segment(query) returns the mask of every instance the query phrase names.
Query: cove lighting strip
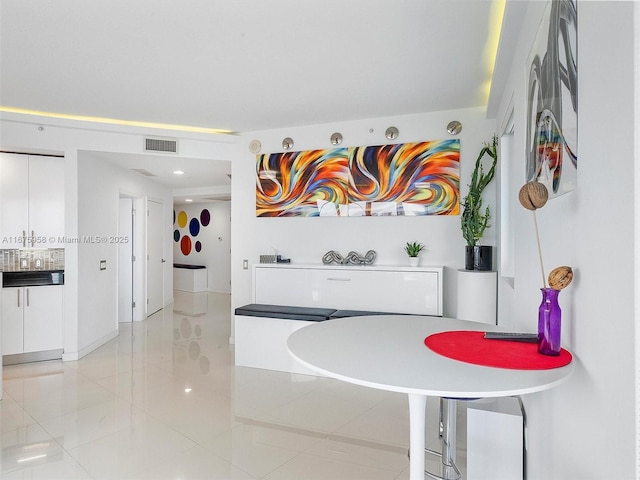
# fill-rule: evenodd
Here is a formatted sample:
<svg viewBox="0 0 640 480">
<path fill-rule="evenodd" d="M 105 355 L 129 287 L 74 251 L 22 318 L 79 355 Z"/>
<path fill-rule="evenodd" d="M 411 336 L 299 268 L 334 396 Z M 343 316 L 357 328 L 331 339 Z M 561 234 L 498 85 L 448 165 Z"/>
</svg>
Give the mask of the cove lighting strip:
<svg viewBox="0 0 640 480">
<path fill-rule="evenodd" d="M 494 72 L 502 26 L 506 4 L 506 0 L 493 0 L 489 16 L 491 20 L 490 24 L 491 26 L 485 47 L 485 51 L 483 56 L 488 80 L 481 87 L 481 92 L 486 103 L 490 95 L 493 74 Z"/>
<path fill-rule="evenodd" d="M 48 112 L 11 107 L 0 106 L 0 112 L 15 113 L 19 114 L 39 116 L 44 117 L 105 124 L 160 129 L 195 133 L 216 134 L 230 135 L 236 132 L 229 130 L 190 126 L 149 122 L 139 121 L 133 121 L 98 117 Z"/>
</svg>

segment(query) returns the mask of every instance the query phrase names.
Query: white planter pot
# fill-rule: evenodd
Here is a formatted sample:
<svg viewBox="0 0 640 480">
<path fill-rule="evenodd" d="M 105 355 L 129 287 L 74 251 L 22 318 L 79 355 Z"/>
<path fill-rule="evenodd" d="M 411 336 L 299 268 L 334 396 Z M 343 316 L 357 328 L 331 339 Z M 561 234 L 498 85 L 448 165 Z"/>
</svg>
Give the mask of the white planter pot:
<svg viewBox="0 0 640 480">
<path fill-rule="evenodd" d="M 412 267 L 416 267 L 418 266 L 420 262 L 420 258 L 418 257 L 409 257 L 409 265 Z"/>
</svg>

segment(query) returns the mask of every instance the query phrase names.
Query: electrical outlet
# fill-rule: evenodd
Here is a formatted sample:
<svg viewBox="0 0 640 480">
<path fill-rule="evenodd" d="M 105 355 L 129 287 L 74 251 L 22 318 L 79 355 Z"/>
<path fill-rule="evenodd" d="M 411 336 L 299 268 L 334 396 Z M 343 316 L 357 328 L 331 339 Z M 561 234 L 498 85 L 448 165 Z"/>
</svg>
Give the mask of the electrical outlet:
<svg viewBox="0 0 640 480">
<path fill-rule="evenodd" d="M 28 268 L 28 260 L 26 258 L 22 258 L 21 261 L 21 268 Z"/>
<path fill-rule="evenodd" d="M 40 259 L 36 259 L 35 262 L 35 268 L 42 268 L 42 260 Z"/>
</svg>

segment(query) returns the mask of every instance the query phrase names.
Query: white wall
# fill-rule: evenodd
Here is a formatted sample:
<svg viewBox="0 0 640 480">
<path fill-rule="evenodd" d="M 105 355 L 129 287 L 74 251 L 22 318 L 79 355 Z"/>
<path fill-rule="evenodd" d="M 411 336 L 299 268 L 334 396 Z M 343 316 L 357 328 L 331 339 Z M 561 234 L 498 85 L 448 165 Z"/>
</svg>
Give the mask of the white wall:
<svg viewBox="0 0 640 480">
<path fill-rule="evenodd" d="M 198 253 L 193 247 L 190 255 L 183 255 L 179 242 L 173 242 L 173 262 L 196 265 L 205 265 L 208 270 L 208 289 L 213 292 L 226 293 L 231 293 L 230 253 L 231 245 L 231 204 L 227 201 L 212 202 L 177 205 L 174 208 L 176 220 L 173 225 L 173 231 L 178 230 L 181 236 L 189 233 L 189 223 L 182 229 L 177 222 L 177 217 L 180 211 L 185 211 L 189 220 L 193 218 L 199 219 L 203 209 L 208 209 L 210 213 L 210 222 L 208 226 L 201 227 L 198 237 L 192 238 L 193 244 L 198 239 L 202 244 L 202 250 Z"/>
<path fill-rule="evenodd" d="M 575 273 L 574 282 L 559 294 L 563 316 L 563 344 L 575 354 L 576 371 L 567 383 L 550 391 L 524 397 L 528 423 L 528 479 L 635 479 L 635 427 L 636 405 L 635 393 L 634 200 L 634 133 L 639 127 L 633 111 L 634 74 L 633 27 L 633 2 L 580 2 L 578 6 L 578 80 L 579 90 L 578 189 L 551 201 L 537 213 L 546 272 L 558 265 L 571 265 Z M 515 214 L 515 269 L 514 288 L 501 281 L 499 323 L 512 326 L 518 330 L 535 331 L 540 294 L 541 280 L 532 214 L 518 205 L 515 196 L 512 200 Z M 529 52 L 546 2 L 530 2 L 511 67 L 510 81 L 503 94 L 497 123 L 502 124 L 512 102 L 515 112 L 515 149 L 522 161 L 514 165 L 516 178 L 524 182 L 525 71 Z"/>
<path fill-rule="evenodd" d="M 232 163 L 232 233 L 233 237 L 232 258 L 232 287 L 234 308 L 251 302 L 251 269 L 242 270 L 243 259 L 248 259 L 250 265 L 259 261 L 259 255 L 268 253 L 271 249 L 296 263 L 321 264 L 322 257 L 328 250 L 335 250 L 345 255 L 352 250 L 363 254 L 370 249 L 377 252 L 376 265 L 407 265 L 404 245 L 409 241 L 420 241 L 428 247 L 421 256 L 423 265 L 446 265 L 444 311 L 446 315 L 455 315 L 456 303 L 456 270 L 464 267 L 464 241 L 461 234 L 459 216 L 379 217 L 256 218 L 255 207 L 256 158 L 247 150 L 250 140 L 257 139 L 262 143 L 262 153 L 280 152 L 282 139 L 289 136 L 294 139 L 296 151 L 332 147 L 330 137 L 333 132 L 342 132 L 344 139 L 343 146 L 361 146 L 436 140 L 450 138 L 445 126 L 452 120 L 461 121 L 463 128 L 459 136 L 461 143 L 461 194 L 466 194 L 475 160 L 484 142 L 489 141 L 496 130 L 494 122 L 486 120 L 483 108 L 412 115 L 251 133 L 243 136 L 245 147 L 241 158 Z M 401 134 L 392 142 L 385 138 L 384 133 L 388 126 L 396 126 Z M 495 180 L 485 194 L 486 203 L 495 207 Z M 495 228 L 486 231 L 485 244 L 496 245 Z"/>
</svg>

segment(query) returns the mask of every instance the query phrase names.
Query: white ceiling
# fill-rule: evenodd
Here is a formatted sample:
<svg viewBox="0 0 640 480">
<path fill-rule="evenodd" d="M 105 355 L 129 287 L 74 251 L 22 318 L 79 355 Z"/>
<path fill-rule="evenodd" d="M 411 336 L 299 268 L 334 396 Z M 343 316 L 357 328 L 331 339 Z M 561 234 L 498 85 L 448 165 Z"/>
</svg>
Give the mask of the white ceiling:
<svg viewBox="0 0 640 480">
<path fill-rule="evenodd" d="M 143 154 L 137 155 L 129 154 L 97 152 L 87 152 L 91 157 L 114 164 L 124 169 L 130 170 L 151 180 L 171 188 L 174 192 L 174 203 L 179 204 L 187 203 L 187 199 L 197 202 L 210 201 L 230 201 L 231 169 L 230 161 L 206 160 L 182 157 L 170 155 L 149 155 Z M 174 171 L 183 171 L 183 175 L 175 175 Z"/>
<path fill-rule="evenodd" d="M 0 14 L 0 106 L 51 112 L 226 129 L 241 132 L 480 106 L 486 105 L 492 70 L 490 32 L 499 32 L 500 27 L 492 8 L 494 0 L 191 0 L 183 2 L 172 0 L 2 0 Z"/>
</svg>

